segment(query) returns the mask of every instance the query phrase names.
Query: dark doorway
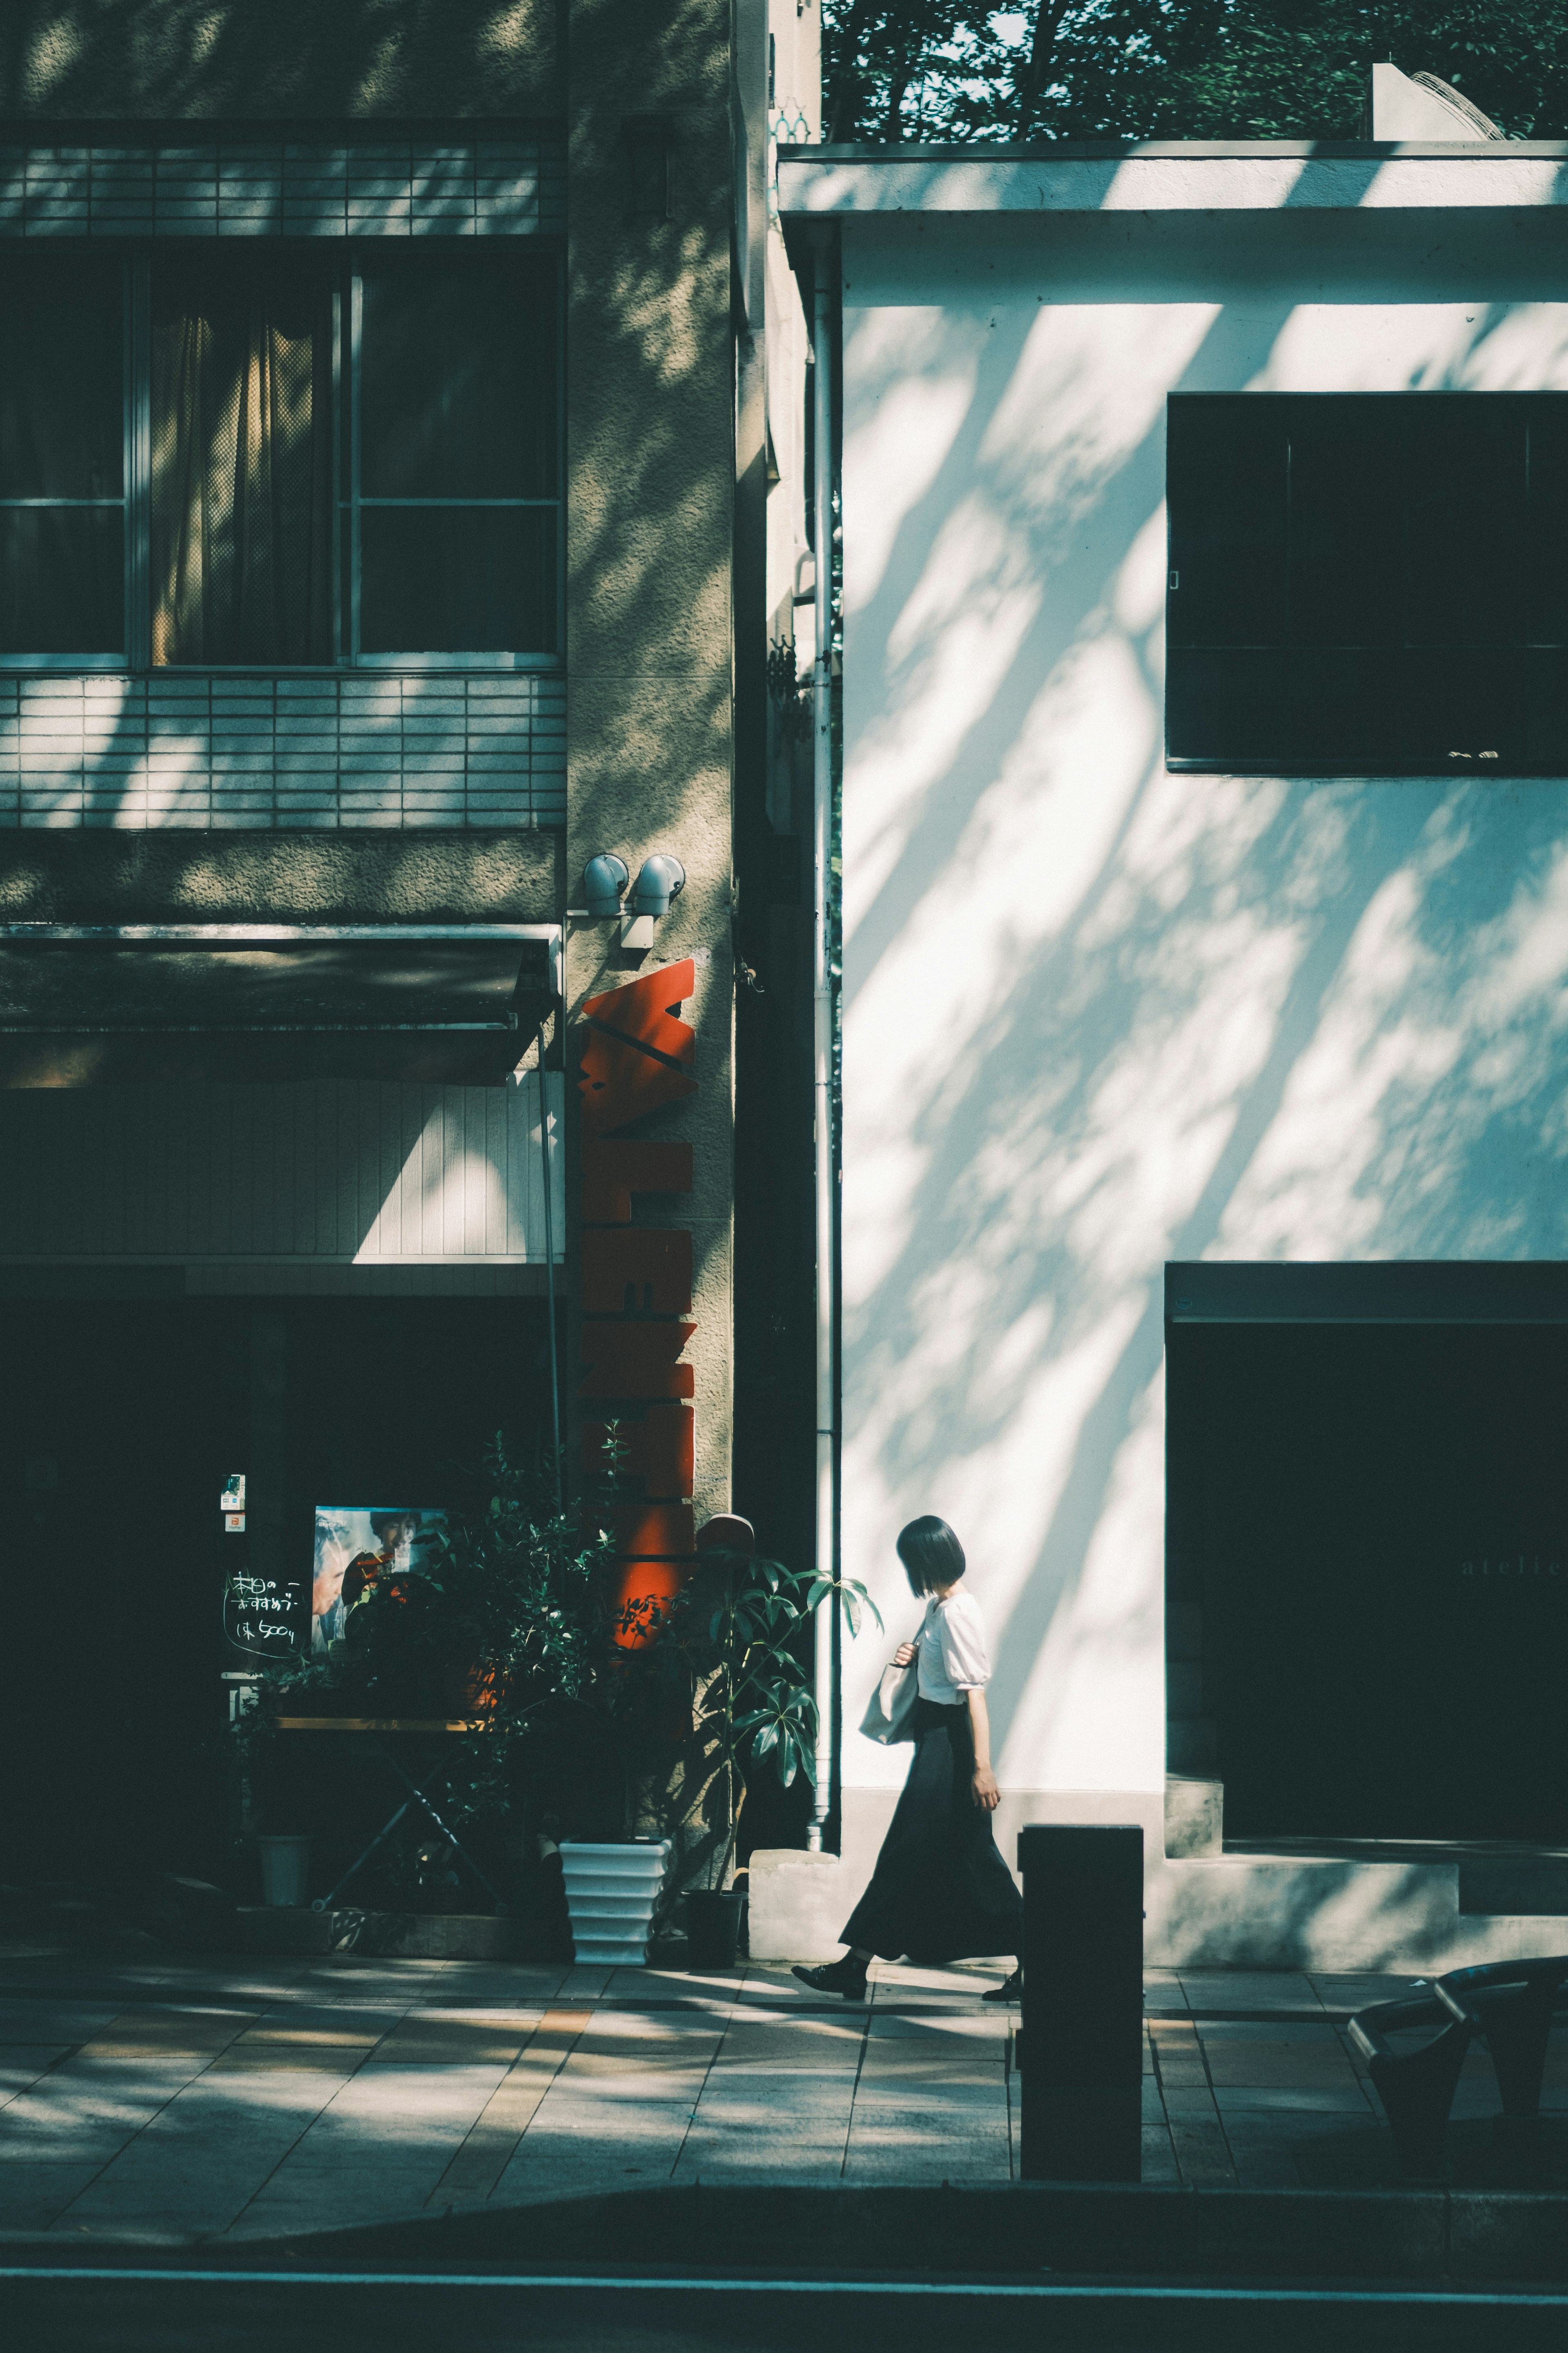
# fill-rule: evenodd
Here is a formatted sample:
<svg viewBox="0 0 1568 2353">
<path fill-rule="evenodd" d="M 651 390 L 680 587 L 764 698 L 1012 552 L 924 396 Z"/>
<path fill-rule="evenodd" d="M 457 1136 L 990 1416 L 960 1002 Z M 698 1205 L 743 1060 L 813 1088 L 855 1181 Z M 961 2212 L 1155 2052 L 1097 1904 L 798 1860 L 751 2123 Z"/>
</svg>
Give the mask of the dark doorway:
<svg viewBox="0 0 1568 2353">
<path fill-rule="evenodd" d="M 1568 1334 L 1562 1325 L 1411 1324 L 1172 1325 L 1169 1330 L 1171 1577 L 1200 1609 L 1203 1706 L 1215 1724 L 1227 1836 L 1248 1840 L 1315 1837 L 1562 1841 L 1568 1831 Z"/>
<path fill-rule="evenodd" d="M 225 1535 L 218 1504 L 226 1474 L 248 1472 L 250 1538 L 270 1520 L 284 1570 L 307 1592 L 316 1503 L 448 1503 L 499 1428 L 522 1439 L 549 1433 L 545 1302 L 511 1299 L 193 1299 L 178 1296 L 0 1302 L 0 1715 L 5 1798 L 0 1873 L 17 1878 L 110 1878 L 169 1868 L 225 1878 L 233 1838 L 220 1670 L 244 1663 L 225 1651 L 221 1589 L 241 1539 Z M 258 1488 L 253 1387 L 264 1364 L 281 1383 L 268 1411 L 280 1423 L 281 1495 Z M 257 1347 L 258 1318 L 268 1319 L 269 1345 Z"/>
</svg>

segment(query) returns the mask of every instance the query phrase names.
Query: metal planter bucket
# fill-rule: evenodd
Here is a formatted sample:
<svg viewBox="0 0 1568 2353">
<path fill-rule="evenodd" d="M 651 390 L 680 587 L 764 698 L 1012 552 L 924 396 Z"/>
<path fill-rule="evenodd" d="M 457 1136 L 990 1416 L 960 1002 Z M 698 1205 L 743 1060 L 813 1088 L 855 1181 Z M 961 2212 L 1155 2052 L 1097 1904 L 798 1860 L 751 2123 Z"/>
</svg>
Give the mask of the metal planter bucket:
<svg viewBox="0 0 1568 2353">
<path fill-rule="evenodd" d="M 258 1838 L 264 1905 L 270 1907 L 302 1908 L 308 1899 L 310 1838 L 297 1835 L 268 1835 Z"/>
<path fill-rule="evenodd" d="M 687 1894 L 688 1966 L 697 1969 L 730 1969 L 736 1966 L 744 1897 L 740 1892 L 698 1891 Z"/>
</svg>

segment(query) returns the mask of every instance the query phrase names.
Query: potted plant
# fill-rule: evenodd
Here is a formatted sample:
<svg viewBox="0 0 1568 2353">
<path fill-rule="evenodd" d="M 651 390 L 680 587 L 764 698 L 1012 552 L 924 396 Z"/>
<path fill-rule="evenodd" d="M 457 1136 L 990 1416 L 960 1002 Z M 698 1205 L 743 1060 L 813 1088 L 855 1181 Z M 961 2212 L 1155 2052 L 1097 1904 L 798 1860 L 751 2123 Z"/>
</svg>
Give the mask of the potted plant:
<svg viewBox="0 0 1568 2353">
<path fill-rule="evenodd" d="M 625 1716 L 636 1695 L 637 1668 L 615 1645 L 616 1616 L 605 1599 L 605 1567 L 614 1552 L 595 1498 L 580 1513 L 563 1504 L 552 1460 L 522 1453 L 499 1433 L 427 1558 L 394 1577 L 365 1581 L 330 1651 L 270 1668 L 242 1728 L 242 1767 L 262 1793 L 277 1780 L 276 1717 L 320 1711 L 372 1716 L 459 1718 L 483 1727 L 484 1737 L 463 1742 L 442 1806 L 454 1826 L 496 1847 L 519 1846 L 519 1820 L 558 1814 L 591 1839 L 626 1828 Z"/>
<path fill-rule="evenodd" d="M 855 1580 L 816 1577 L 756 1555 L 750 1523 L 727 1515 L 710 1522 L 698 1536 L 700 1568 L 674 1612 L 679 1643 L 693 1673 L 698 1694 L 697 1728 L 710 1769 L 692 1806 L 715 1842 L 703 1883 L 686 1894 L 689 1957 L 697 1968 L 728 1968 L 735 1962 L 742 1899 L 730 1883 L 748 1781 L 771 1762 L 783 1787 L 791 1788 L 798 1773 L 814 1784 L 816 1705 L 795 1647 L 816 1605 L 837 1593 L 855 1631 L 862 1605 L 882 1624 L 864 1586 Z"/>
</svg>

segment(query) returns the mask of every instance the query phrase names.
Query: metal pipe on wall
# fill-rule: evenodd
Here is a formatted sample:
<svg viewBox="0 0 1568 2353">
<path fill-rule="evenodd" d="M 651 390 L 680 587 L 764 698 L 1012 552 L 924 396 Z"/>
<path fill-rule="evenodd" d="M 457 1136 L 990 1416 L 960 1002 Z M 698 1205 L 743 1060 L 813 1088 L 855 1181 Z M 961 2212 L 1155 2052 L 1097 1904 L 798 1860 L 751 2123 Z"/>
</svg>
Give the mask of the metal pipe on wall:
<svg viewBox="0 0 1568 2353">
<path fill-rule="evenodd" d="M 816 567 L 816 639 L 813 686 L 814 750 L 814 1100 L 816 1272 L 816 1566 L 818 1576 L 836 1578 L 837 1523 L 837 1407 L 835 1356 L 836 1249 L 836 1186 L 832 1091 L 833 1014 L 829 919 L 830 915 L 833 784 L 831 659 L 833 602 L 833 457 L 831 244 L 825 234 L 816 247 L 813 315 L 815 462 L 812 486 Z M 817 1604 L 815 1632 L 816 1784 L 808 1847 L 818 1852 L 831 1802 L 834 1741 L 836 1593 Z"/>
<path fill-rule="evenodd" d="M 557 1328 L 557 1309 L 554 1278 L 556 1261 L 552 1226 L 552 1176 L 549 1133 L 550 1118 L 547 1092 L 545 1027 L 542 1020 L 536 1033 L 542 1189 L 542 1208 L 546 1264 L 546 1309 L 551 1389 L 552 1439 L 558 1505 L 563 1516 L 565 1512 L 564 1461 L 562 1440 Z"/>
</svg>

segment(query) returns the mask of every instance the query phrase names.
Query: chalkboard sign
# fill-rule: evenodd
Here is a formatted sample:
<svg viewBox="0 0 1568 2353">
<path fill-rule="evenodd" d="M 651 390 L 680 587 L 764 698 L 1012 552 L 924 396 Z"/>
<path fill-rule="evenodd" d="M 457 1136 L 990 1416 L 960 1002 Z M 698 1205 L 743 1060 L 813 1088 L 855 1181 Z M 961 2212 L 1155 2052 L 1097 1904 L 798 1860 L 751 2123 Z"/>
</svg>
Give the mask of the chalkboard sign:
<svg viewBox="0 0 1568 2353">
<path fill-rule="evenodd" d="M 226 1577 L 223 1609 L 224 1633 L 228 1646 L 250 1659 L 283 1658 L 300 1647 L 302 1619 L 302 1589 L 300 1582 L 259 1575 L 241 1566 Z"/>
</svg>

